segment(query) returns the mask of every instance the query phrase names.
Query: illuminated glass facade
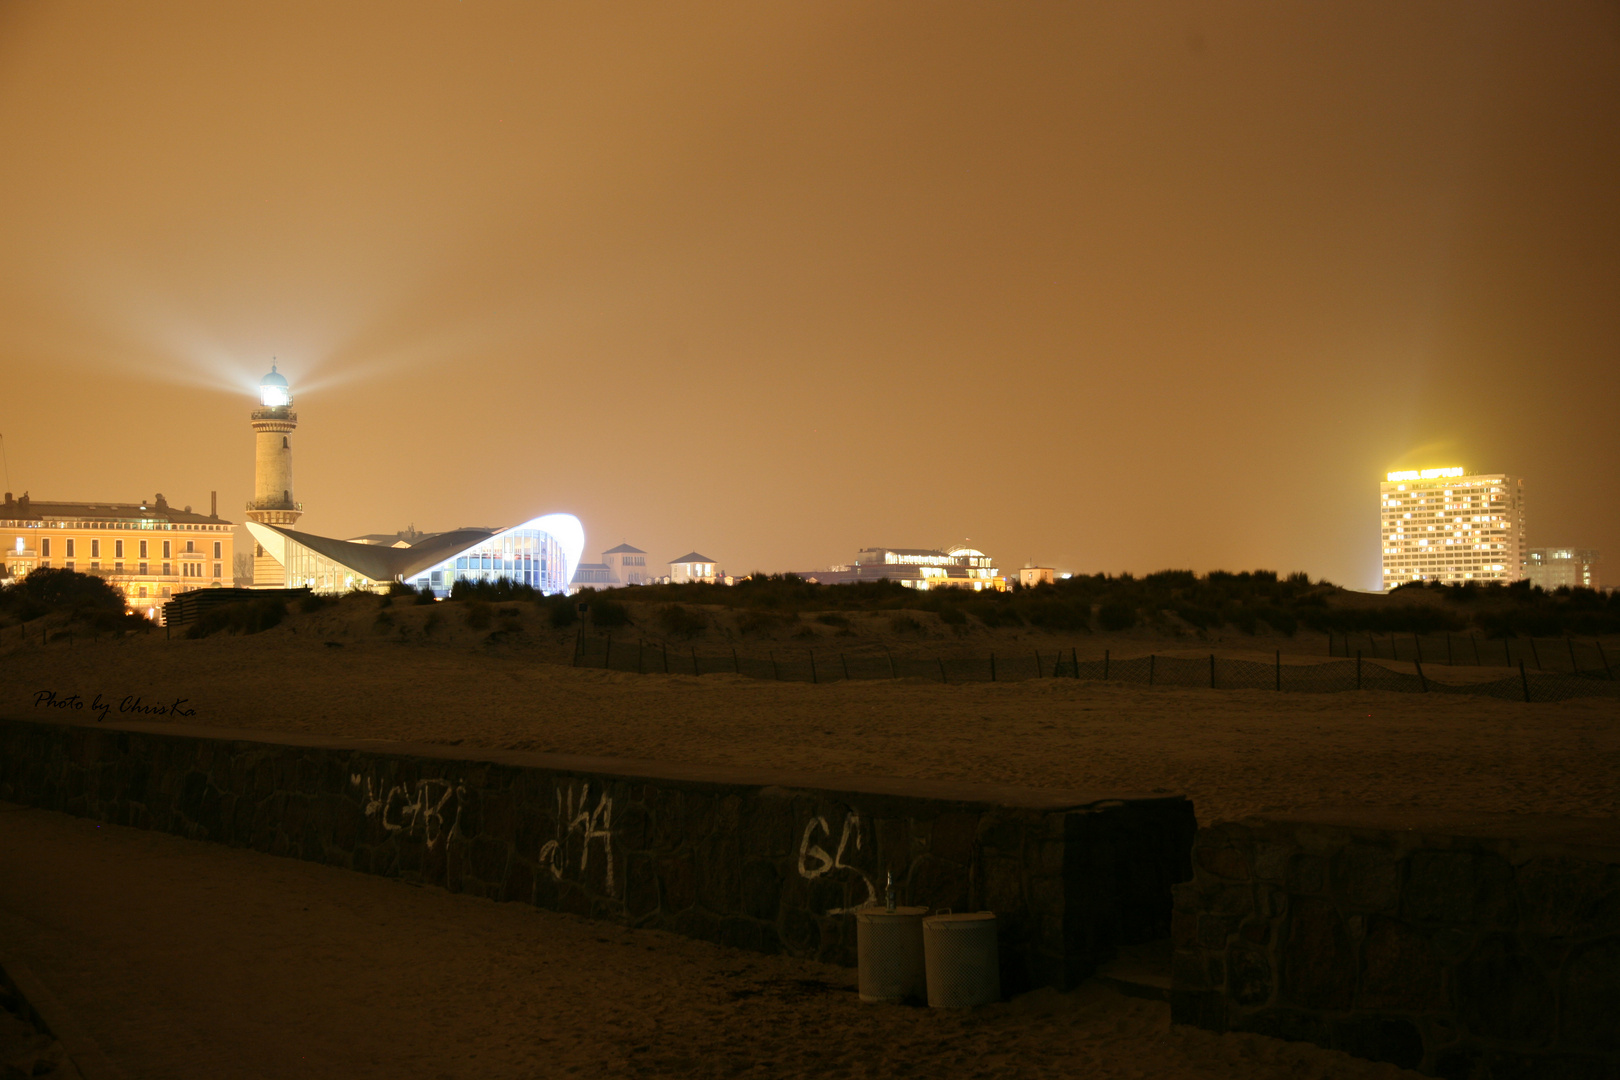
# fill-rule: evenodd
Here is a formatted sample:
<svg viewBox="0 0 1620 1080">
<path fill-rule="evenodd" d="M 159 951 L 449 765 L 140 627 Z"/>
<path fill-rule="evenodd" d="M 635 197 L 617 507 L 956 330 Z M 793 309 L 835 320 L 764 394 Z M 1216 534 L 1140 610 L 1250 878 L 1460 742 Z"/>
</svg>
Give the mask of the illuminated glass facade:
<svg viewBox="0 0 1620 1080">
<path fill-rule="evenodd" d="M 561 540 L 550 532 L 527 524 L 494 535 L 479 544 L 416 574 L 410 581 L 419 588 L 429 586 L 437 596 L 447 596 L 457 580 L 473 582 L 506 579 L 535 588 L 547 594 L 566 592 L 578 554 L 572 558 Z"/>
<path fill-rule="evenodd" d="M 318 593 L 342 593 L 357 589 L 384 592 L 395 582 L 431 589 L 440 598 L 449 595 L 456 581 L 489 582 L 505 579 L 550 594 L 566 592 L 584 547 L 584 531 L 578 519 L 569 514 L 549 514 L 497 532 L 472 528 L 422 536 L 414 545 L 397 547 L 337 540 L 250 521 L 246 524 L 265 556 L 284 568 L 288 587 L 307 587 Z"/>
<path fill-rule="evenodd" d="M 290 588 L 308 587 L 317 593 L 341 593 L 359 589 L 386 591 L 390 583 L 386 580 L 374 580 L 348 566 L 320 554 L 288 537 L 285 541 L 283 562 L 286 586 Z"/>
</svg>

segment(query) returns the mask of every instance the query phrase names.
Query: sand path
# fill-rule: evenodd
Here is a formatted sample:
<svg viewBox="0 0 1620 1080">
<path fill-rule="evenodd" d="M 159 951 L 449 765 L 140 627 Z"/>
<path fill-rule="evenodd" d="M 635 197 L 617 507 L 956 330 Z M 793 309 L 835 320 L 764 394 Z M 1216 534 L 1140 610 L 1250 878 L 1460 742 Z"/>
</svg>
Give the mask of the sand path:
<svg viewBox="0 0 1620 1080">
<path fill-rule="evenodd" d="M 1130 999 L 1092 984 L 1067 995 L 1048 990 L 964 1014 L 858 1002 L 853 971 L 730 950 L 654 931 L 629 930 L 513 904 L 500 904 L 309 864 L 0 803 L 0 940 L 47 984 L 116 1064 L 143 1080 L 280 1080 L 284 1078 L 503 1078 L 568 1076 L 957 1077 L 1388 1078 L 1415 1075 L 1303 1044 L 1170 1027 L 1166 1005 Z"/>
<path fill-rule="evenodd" d="M 1260 812 L 1349 805 L 1606 816 L 1620 815 L 1620 707 L 1613 698 L 1534 704 L 1463 696 L 1376 692 L 1316 694 L 1164 688 L 1069 680 L 943 686 L 926 682 L 777 683 L 725 675 L 645 675 L 574 669 L 522 655 L 352 639 L 342 648 L 280 631 L 251 637 L 11 648 L 0 653 L 0 710 L 19 717 L 47 717 L 32 701 L 41 689 L 117 702 L 132 694 L 152 703 L 185 698 L 194 724 L 860 775 L 952 779 L 1098 791 L 1168 791 L 1189 794 L 1204 824 Z"/>
</svg>

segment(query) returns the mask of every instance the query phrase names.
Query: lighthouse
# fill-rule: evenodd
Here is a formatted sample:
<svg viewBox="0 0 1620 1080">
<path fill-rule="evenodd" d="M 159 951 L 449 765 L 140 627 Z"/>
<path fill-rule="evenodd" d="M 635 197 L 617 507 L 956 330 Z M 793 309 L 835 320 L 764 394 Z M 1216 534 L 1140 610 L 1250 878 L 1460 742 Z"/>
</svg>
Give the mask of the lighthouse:
<svg viewBox="0 0 1620 1080">
<path fill-rule="evenodd" d="M 293 399 L 287 379 L 278 372 L 273 362 L 271 371 L 261 380 L 259 387 L 260 407 L 251 412 L 250 419 L 255 435 L 255 472 L 254 495 L 247 505 L 246 517 L 251 521 L 288 528 L 294 526 L 302 513 L 301 505 L 294 500 L 293 487 L 291 435 L 297 426 L 297 416 L 293 409 Z M 255 545 L 253 584 L 255 588 L 279 588 L 285 585 L 285 569 L 277 560 L 266 554 L 261 545 Z"/>
</svg>

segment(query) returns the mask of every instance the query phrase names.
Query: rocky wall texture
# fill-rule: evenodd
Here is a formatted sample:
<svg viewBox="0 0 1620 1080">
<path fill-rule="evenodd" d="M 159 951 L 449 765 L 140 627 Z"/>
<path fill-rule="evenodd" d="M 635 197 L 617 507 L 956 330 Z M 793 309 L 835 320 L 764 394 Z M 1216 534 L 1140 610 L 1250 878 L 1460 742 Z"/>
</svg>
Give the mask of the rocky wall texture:
<svg viewBox="0 0 1620 1080">
<path fill-rule="evenodd" d="M 1511 1078 L 1620 1079 L 1620 821 L 1498 815 L 1464 816 L 1356 812 L 1294 819 L 1253 819 L 1202 830 L 1195 843 L 1193 880 L 1175 887 L 1172 1019 L 1216 1030 L 1246 1030 L 1331 1047 L 1442 1077 L 1499 1080 Z"/>
<path fill-rule="evenodd" d="M 304 738 L 270 743 L 264 733 L 231 733 L 148 724 L 119 726 L 0 719 L 0 798 L 139 828 L 153 829 L 620 923 L 661 928 L 727 945 L 851 965 L 855 960 L 854 907 L 881 900 L 892 872 L 900 903 L 958 910 L 993 910 L 1001 920 L 1004 987 L 1071 986 L 1123 945 L 1168 935 L 1171 883 L 1187 878 L 1195 824 L 1191 804 L 1179 797 L 1121 798 L 911 782 L 827 784 L 818 780 L 609 760 Z"/>
</svg>

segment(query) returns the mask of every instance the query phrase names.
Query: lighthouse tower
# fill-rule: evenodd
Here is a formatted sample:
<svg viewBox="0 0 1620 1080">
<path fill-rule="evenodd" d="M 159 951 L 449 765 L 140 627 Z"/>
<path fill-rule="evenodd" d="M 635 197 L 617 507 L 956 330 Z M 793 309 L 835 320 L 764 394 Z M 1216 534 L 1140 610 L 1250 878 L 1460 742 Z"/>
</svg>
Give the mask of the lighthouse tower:
<svg viewBox="0 0 1620 1080">
<path fill-rule="evenodd" d="M 261 407 L 251 412 L 251 425 L 255 433 L 255 473 L 254 496 L 247 506 L 247 518 L 263 524 L 290 527 L 295 525 L 302 512 L 301 505 L 293 499 L 292 453 L 290 438 L 297 425 L 289 383 L 273 368 L 261 381 L 259 389 Z M 262 546 L 255 545 L 253 584 L 255 588 L 281 588 L 285 582 L 285 567 L 264 552 Z"/>
</svg>

